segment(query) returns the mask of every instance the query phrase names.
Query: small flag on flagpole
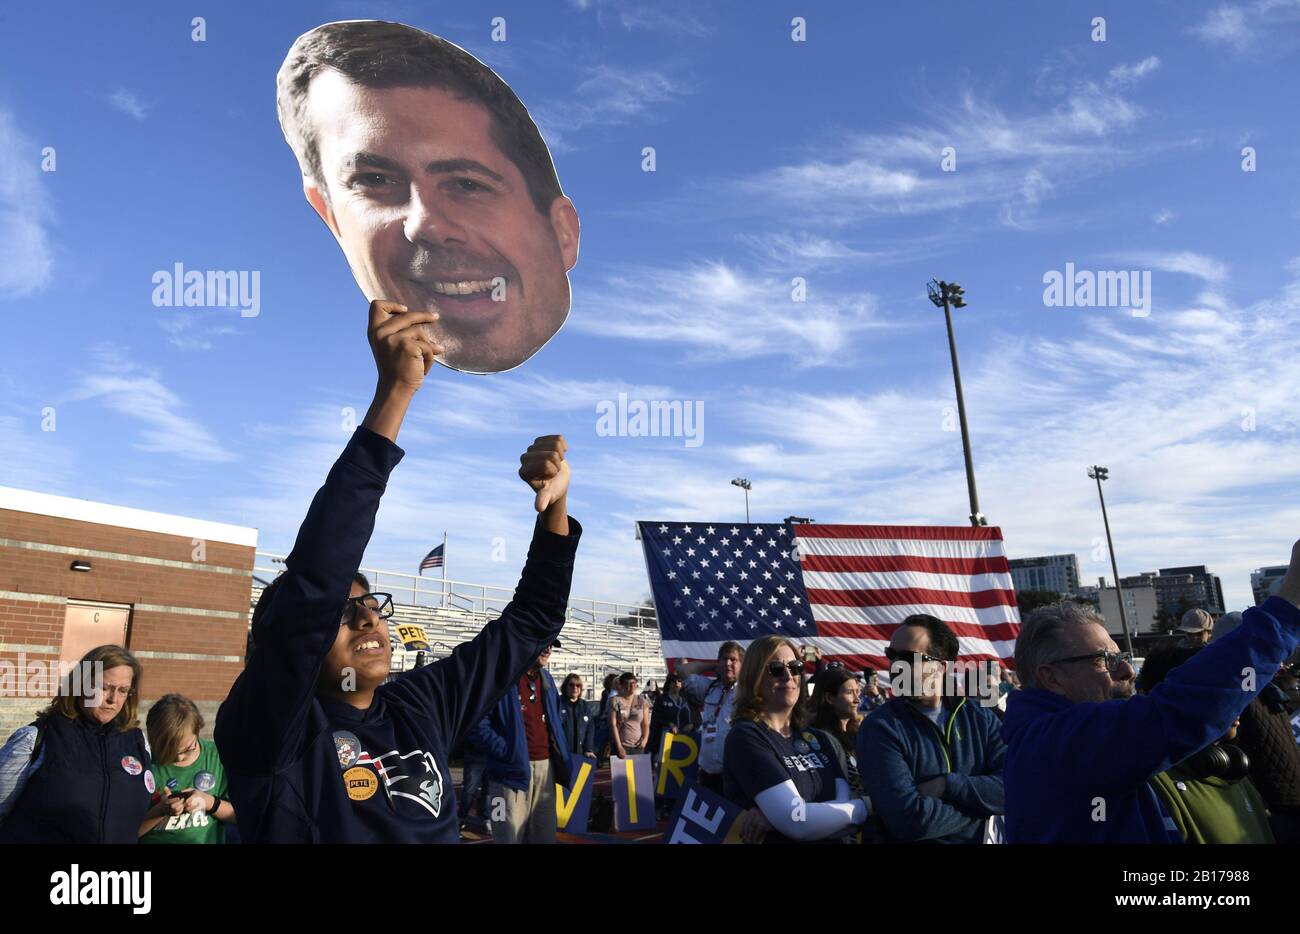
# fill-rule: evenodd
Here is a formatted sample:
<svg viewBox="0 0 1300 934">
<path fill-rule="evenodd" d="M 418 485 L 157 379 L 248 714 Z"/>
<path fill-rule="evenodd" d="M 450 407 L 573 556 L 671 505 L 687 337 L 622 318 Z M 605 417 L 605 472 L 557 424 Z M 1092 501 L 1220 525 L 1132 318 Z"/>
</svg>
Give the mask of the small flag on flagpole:
<svg viewBox="0 0 1300 934">
<path fill-rule="evenodd" d="M 421 562 L 419 566 L 419 570 L 421 574 L 426 569 L 435 568 L 444 566 L 445 543 L 431 550 Z"/>
</svg>

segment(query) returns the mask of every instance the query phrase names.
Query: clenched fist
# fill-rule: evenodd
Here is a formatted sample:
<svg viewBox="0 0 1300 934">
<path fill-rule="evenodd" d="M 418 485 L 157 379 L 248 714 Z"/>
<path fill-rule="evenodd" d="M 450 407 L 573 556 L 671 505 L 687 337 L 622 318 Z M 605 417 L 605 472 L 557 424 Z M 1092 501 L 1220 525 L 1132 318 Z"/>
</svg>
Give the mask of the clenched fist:
<svg viewBox="0 0 1300 934">
<path fill-rule="evenodd" d="M 536 493 L 534 506 L 537 512 L 542 513 L 554 505 L 563 511 L 570 479 L 570 467 L 563 457 L 568 447 L 561 435 L 538 437 L 520 458 L 521 464 L 519 475 Z"/>
</svg>

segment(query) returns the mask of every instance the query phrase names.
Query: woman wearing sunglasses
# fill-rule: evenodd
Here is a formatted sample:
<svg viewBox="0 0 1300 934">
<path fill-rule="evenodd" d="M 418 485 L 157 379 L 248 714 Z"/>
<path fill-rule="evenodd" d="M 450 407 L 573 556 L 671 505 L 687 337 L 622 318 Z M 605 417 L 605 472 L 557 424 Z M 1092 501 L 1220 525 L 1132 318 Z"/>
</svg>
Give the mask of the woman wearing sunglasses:
<svg viewBox="0 0 1300 934">
<path fill-rule="evenodd" d="M 724 754 L 724 784 L 727 799 L 747 809 L 756 809 L 763 820 L 748 815 L 742 834 L 746 842 L 784 843 L 846 841 L 854 828 L 867 820 L 870 802 L 853 795 L 834 751 L 835 740 L 823 731 L 805 727 L 809 715 L 804 707 L 804 664 L 791 640 L 776 636 L 764 636 L 751 644 L 746 652 L 739 677 L 735 706 Z"/>
<path fill-rule="evenodd" d="M 62 681 L 59 694 L 37 717 L 35 722 L 16 731 L 0 752 L 0 843 L 134 843 L 153 790 L 149 751 L 137 719 L 141 664 L 122 646 L 106 645 L 91 649 Z"/>
<path fill-rule="evenodd" d="M 148 844 L 184 843 L 189 844 L 225 843 L 225 825 L 235 821 L 234 807 L 225 799 L 227 780 L 215 743 L 199 738 L 205 721 L 193 700 L 178 694 L 167 694 L 154 703 L 147 715 L 146 726 L 154 761 L 150 768 L 154 782 L 153 804 L 140 827 L 140 842 Z"/>
</svg>

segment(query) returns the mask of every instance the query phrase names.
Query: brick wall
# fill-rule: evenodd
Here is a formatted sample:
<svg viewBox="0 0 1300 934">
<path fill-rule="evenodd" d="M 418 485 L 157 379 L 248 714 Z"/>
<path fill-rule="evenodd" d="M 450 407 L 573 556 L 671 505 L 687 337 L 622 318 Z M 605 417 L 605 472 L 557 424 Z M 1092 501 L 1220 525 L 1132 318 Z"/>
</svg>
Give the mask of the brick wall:
<svg viewBox="0 0 1300 934">
<path fill-rule="evenodd" d="M 0 743 L 16 729 L 32 722 L 38 711 L 48 705 L 48 699 L 16 698 L 2 697 L 0 701 Z M 204 719 L 205 725 L 200 735 L 207 739 L 213 739 L 213 732 L 219 701 L 198 701 L 197 704 Z M 140 705 L 139 710 L 140 727 L 143 731 L 148 710 L 155 698 L 150 698 Z"/>
<path fill-rule="evenodd" d="M 166 692 L 182 693 L 197 702 L 207 721 L 205 735 L 210 736 L 216 709 L 242 668 L 255 548 L 207 540 L 202 561 L 195 561 L 195 541 L 187 537 L 0 509 L 0 591 L 24 596 L 0 596 L 0 673 L 7 670 L 14 681 L 20 650 L 30 662 L 57 663 L 68 599 L 131 606 L 126 646 L 142 657 L 142 719 L 150 703 Z M 0 741 L 44 706 L 54 686 L 22 678 L 20 692 L 5 684 L 0 697 Z M 92 562 L 91 572 L 72 572 L 69 565 L 78 558 Z M 155 652 L 199 658 L 150 657 Z"/>
</svg>

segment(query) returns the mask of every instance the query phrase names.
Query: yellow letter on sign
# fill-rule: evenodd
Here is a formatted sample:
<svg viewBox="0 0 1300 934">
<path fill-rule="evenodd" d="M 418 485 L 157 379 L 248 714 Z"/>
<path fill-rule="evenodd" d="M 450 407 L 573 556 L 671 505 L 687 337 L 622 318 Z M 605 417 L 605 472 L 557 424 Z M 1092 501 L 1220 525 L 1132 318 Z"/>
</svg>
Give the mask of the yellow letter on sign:
<svg viewBox="0 0 1300 934">
<path fill-rule="evenodd" d="M 692 765 L 698 757 L 698 745 L 692 737 L 682 734 L 676 734 L 664 731 L 664 743 L 657 789 L 657 795 L 665 795 L 667 779 L 670 772 L 679 787 L 686 783 L 684 770 Z M 681 747 L 686 753 L 677 758 L 673 758 L 673 747 Z"/>
<path fill-rule="evenodd" d="M 561 830 L 565 829 L 574 809 L 582 794 L 585 785 L 592 771 L 591 762 L 583 762 L 579 768 L 577 776 L 573 783 L 572 790 L 566 799 L 564 786 L 556 783 L 557 803 L 557 827 Z"/>
</svg>

